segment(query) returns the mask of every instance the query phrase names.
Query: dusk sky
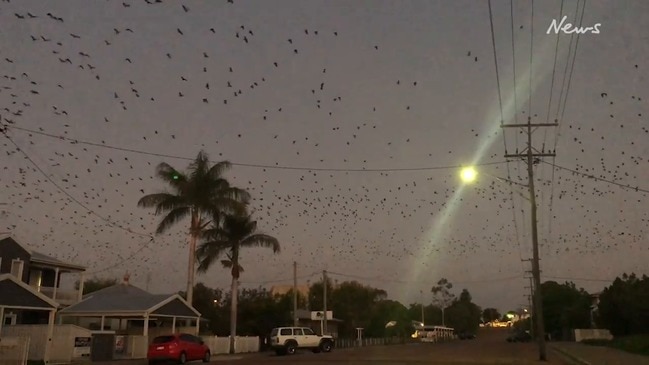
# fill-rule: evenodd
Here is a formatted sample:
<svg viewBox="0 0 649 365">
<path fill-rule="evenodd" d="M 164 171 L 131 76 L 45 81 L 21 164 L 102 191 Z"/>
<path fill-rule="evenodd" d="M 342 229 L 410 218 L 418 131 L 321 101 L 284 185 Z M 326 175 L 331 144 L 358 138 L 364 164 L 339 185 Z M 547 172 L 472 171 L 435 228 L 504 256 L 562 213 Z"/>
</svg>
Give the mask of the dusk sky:
<svg viewBox="0 0 649 365">
<path fill-rule="evenodd" d="M 0 167 L 0 231 L 7 231 L 25 245 L 58 258 L 88 266 L 90 276 L 121 278 L 128 269 L 133 284 L 157 292 L 185 291 L 188 220 L 150 242 L 160 217 L 136 205 L 141 196 L 166 189 L 154 175 L 156 165 L 163 161 L 183 170 L 202 148 L 213 161 L 229 160 L 234 166 L 226 175 L 233 185 L 250 190 L 260 230 L 280 239 L 281 253 L 255 248 L 242 252 L 243 288 L 292 283 L 292 263 L 297 260 L 300 283 L 317 281 L 325 269 L 335 281 L 354 280 L 385 289 L 391 298 L 409 303 L 431 300 L 430 287 L 443 276 L 453 283 L 456 294 L 467 287 L 478 305 L 508 310 L 527 303 L 529 262 L 520 261 L 531 257 L 531 227 L 527 188 L 505 182 L 527 183 L 526 163 L 503 156 L 524 149 L 526 136 L 513 129 L 501 130 L 501 109 L 503 123 L 550 123 L 557 119 L 560 127 L 539 128 L 534 134 L 534 148 L 557 153 L 535 165 L 542 280 L 572 281 L 589 291 L 599 291 L 621 273 L 648 274 L 649 246 L 649 92 L 649 1 L 545 1 L 532 1 L 492 0 L 497 76 L 487 1 L 162 1 L 1 1 L 0 5 L 0 126 L 9 138 L 2 137 Z M 568 22 L 591 26 L 600 22 L 600 34 L 565 34 L 546 33 L 553 19 L 562 19 L 561 8 Z M 196 279 L 214 287 L 228 288 L 229 270 L 216 266 Z M 458 166 L 477 164 L 478 181 L 462 187 Z"/>
</svg>

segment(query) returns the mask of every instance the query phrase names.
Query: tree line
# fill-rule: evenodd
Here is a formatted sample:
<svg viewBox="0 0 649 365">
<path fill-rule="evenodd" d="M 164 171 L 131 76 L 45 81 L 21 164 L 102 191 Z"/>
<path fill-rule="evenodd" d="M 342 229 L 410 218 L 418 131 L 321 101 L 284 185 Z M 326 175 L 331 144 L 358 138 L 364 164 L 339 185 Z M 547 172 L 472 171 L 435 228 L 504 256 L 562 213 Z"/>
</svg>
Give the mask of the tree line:
<svg viewBox="0 0 649 365">
<path fill-rule="evenodd" d="M 341 320 L 338 326 L 338 336 L 342 338 L 356 338 L 356 328 L 364 328 L 364 337 L 409 337 L 415 332 L 413 321 L 421 321 L 421 304 L 410 304 L 408 307 L 398 301 L 387 298 L 387 294 L 384 290 L 354 281 L 344 281 L 335 285 L 331 280 L 327 280 L 327 309 L 333 311 L 334 318 Z M 264 337 L 268 335 L 273 327 L 293 325 L 293 292 L 291 288 L 287 293 L 273 295 L 267 288 L 242 289 L 239 296 L 238 307 L 239 318 L 238 335 L 259 336 Z M 195 288 L 194 306 L 210 321 L 210 331 L 217 335 L 228 335 L 226 323 L 230 302 L 230 293 L 219 289 L 212 289 L 199 282 Z M 464 289 L 458 297 L 453 296 L 445 310 L 446 325 L 462 332 L 475 332 L 481 323 L 482 309 L 474 303 L 468 290 Z M 325 281 L 321 280 L 310 285 L 307 297 L 298 292 L 298 309 L 306 309 L 310 311 L 322 311 L 324 307 L 323 296 Z M 430 325 L 442 325 L 441 308 L 433 304 L 424 305 L 425 324 Z"/>
<path fill-rule="evenodd" d="M 638 277 L 633 273 L 628 276 L 626 273 L 616 279 L 599 293 L 590 294 L 582 288 L 578 288 L 572 281 L 561 284 L 555 281 L 546 281 L 541 286 L 544 323 L 546 332 L 554 339 L 561 340 L 571 340 L 574 329 L 602 328 L 610 330 L 611 334 L 617 337 L 640 334 L 649 334 L 649 278 L 645 275 Z M 519 323 L 521 327 L 529 329 L 533 319 Z"/>
<path fill-rule="evenodd" d="M 364 337 L 409 337 L 416 331 L 413 322 L 421 322 L 422 304 L 410 304 L 406 306 L 398 301 L 387 298 L 387 294 L 384 290 L 352 281 L 337 283 L 327 280 L 327 308 L 332 310 L 335 318 L 341 320 L 338 326 L 338 334 L 340 338 L 355 338 L 357 327 L 364 328 Z M 291 288 L 287 293 L 273 295 L 268 288 L 245 288 L 238 292 L 237 309 L 237 335 L 266 337 L 275 326 L 293 326 L 293 292 Z M 193 305 L 210 324 L 202 331 L 219 336 L 229 336 L 232 304 L 231 291 L 218 288 L 211 288 L 200 282 L 193 287 Z M 445 325 L 454 328 L 459 332 L 475 332 L 482 320 L 483 312 L 479 306 L 474 303 L 468 289 L 463 289 L 458 297 L 449 292 L 448 305 L 444 307 Z M 305 309 L 311 311 L 322 311 L 324 307 L 323 297 L 324 281 L 321 280 L 310 285 L 307 297 L 298 292 L 298 309 Z M 427 304 L 423 306 L 424 321 L 426 325 L 442 325 L 442 307 L 436 304 Z M 91 278 L 84 283 L 84 294 L 119 283 L 117 279 Z M 186 297 L 186 291 L 178 293 Z"/>
</svg>

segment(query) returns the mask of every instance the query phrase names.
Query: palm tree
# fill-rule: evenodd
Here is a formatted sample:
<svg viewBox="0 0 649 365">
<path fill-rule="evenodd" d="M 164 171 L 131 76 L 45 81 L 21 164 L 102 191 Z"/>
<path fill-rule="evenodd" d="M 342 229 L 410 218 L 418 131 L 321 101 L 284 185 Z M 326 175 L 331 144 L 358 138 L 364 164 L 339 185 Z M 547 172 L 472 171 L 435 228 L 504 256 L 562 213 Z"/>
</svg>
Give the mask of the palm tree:
<svg viewBox="0 0 649 365">
<path fill-rule="evenodd" d="M 243 268 L 240 264 L 240 252 L 242 248 L 255 247 L 262 247 L 271 248 L 275 254 L 280 251 L 280 245 L 277 239 L 269 235 L 257 233 L 257 222 L 251 220 L 251 215 L 227 215 L 219 219 L 214 219 L 211 228 L 204 231 L 203 236 L 206 240 L 200 246 L 197 252 L 199 263 L 198 272 L 206 272 L 215 261 L 224 255 L 226 259 L 220 260 L 223 267 L 230 269 L 232 278 L 231 287 L 230 348 L 230 353 L 234 353 L 234 340 L 236 336 L 238 291 L 238 281 Z"/>
<path fill-rule="evenodd" d="M 211 166 L 206 152 L 200 151 L 196 158 L 191 162 L 186 173 L 181 172 L 164 162 L 159 164 L 156 169 L 156 175 L 171 187 L 172 193 L 164 192 L 145 195 L 138 202 L 138 206 L 147 208 L 154 207 L 156 215 L 166 215 L 157 226 L 156 234 L 162 234 L 184 218 L 190 216 L 191 220 L 189 232 L 189 256 L 187 290 L 187 302 L 193 304 L 193 293 L 195 269 L 197 240 L 201 233 L 210 222 L 207 217 L 217 217 L 223 214 L 243 214 L 250 195 L 244 190 L 229 186 L 229 182 L 221 175 L 232 166 L 228 161 L 222 161 Z"/>
</svg>

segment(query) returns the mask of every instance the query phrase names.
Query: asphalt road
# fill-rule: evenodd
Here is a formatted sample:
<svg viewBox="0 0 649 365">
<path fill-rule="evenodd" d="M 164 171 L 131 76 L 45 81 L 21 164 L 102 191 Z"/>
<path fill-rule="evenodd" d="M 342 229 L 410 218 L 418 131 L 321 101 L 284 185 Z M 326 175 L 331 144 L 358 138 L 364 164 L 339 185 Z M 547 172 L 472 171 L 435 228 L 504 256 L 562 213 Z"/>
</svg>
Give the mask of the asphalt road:
<svg viewBox="0 0 649 365">
<path fill-rule="evenodd" d="M 317 354 L 305 350 L 299 351 L 296 355 L 278 356 L 270 352 L 248 354 L 226 355 L 213 356 L 211 364 L 216 365 L 303 364 L 314 365 L 336 364 L 359 365 L 404 365 L 425 364 L 484 365 L 488 364 L 499 365 L 559 364 L 566 365 L 574 363 L 547 347 L 548 362 L 538 362 L 538 349 L 535 343 L 507 343 L 508 329 L 480 329 L 476 340 L 457 340 L 446 343 L 418 343 L 402 345 L 373 346 L 345 349 L 334 349 L 331 353 Z M 147 360 L 123 360 L 100 363 L 104 365 L 147 365 Z M 201 365 L 201 361 L 188 364 Z"/>
<path fill-rule="evenodd" d="M 519 365 L 534 364 L 542 364 L 538 359 L 538 351 L 535 343 L 508 343 L 504 340 L 508 334 L 507 329 L 481 329 L 478 334 L 478 338 L 474 340 L 458 340 L 447 343 L 421 343 L 402 345 L 376 346 L 348 349 L 334 349 L 331 353 L 323 354 L 315 354 L 309 351 L 300 351 L 296 355 L 286 356 L 278 356 L 273 353 L 266 353 L 217 357 L 213 358 L 213 364 L 236 364 L 241 365 L 264 364 L 308 364 L 313 365 L 336 364 L 377 364 L 384 365 L 429 364 L 515 364 Z M 571 364 L 548 348 L 548 361 L 543 364 Z"/>
</svg>

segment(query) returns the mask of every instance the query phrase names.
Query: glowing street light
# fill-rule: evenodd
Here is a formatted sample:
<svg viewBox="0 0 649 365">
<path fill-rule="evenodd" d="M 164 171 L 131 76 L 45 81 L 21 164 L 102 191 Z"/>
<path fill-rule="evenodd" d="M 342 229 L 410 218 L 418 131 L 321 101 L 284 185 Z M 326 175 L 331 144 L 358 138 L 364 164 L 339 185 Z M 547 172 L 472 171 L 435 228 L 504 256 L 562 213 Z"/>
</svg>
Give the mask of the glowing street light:
<svg viewBox="0 0 649 365">
<path fill-rule="evenodd" d="M 460 175 L 463 182 L 467 183 L 471 183 L 476 180 L 477 175 L 477 171 L 472 167 L 466 167 L 461 170 Z"/>
</svg>

